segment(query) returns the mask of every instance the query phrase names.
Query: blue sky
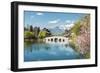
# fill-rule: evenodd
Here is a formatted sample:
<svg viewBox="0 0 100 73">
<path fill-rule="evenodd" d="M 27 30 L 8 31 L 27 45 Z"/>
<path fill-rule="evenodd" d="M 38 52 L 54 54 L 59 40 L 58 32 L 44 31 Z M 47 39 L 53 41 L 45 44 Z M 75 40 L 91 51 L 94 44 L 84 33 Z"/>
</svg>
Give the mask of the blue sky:
<svg viewBox="0 0 100 73">
<path fill-rule="evenodd" d="M 85 15 L 86 14 L 76 13 L 68 13 L 54 12 L 43 12 L 29 11 L 24 11 L 24 25 L 27 26 L 32 25 L 34 28 L 36 26 L 41 28 L 41 29 L 45 27 L 48 28 L 57 27 L 55 26 L 65 25 L 69 24 L 69 25 L 73 23 Z"/>
</svg>

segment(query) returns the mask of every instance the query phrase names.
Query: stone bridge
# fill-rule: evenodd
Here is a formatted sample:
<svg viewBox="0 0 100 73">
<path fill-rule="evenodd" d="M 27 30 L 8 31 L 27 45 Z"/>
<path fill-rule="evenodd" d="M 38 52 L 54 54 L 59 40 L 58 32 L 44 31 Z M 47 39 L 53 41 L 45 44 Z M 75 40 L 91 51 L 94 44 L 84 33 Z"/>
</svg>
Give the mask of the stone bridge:
<svg viewBox="0 0 100 73">
<path fill-rule="evenodd" d="M 48 37 L 44 38 L 44 42 L 47 43 L 55 43 L 64 44 L 68 44 L 68 38 L 67 38 L 63 36 L 51 36 L 53 37 Z"/>
</svg>

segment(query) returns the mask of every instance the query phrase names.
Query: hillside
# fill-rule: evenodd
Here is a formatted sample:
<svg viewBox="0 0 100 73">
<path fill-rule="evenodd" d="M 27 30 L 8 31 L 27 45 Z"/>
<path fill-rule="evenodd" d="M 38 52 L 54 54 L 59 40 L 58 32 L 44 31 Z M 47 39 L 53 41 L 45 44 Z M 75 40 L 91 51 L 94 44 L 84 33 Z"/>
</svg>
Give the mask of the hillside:
<svg viewBox="0 0 100 73">
<path fill-rule="evenodd" d="M 91 57 L 90 56 L 90 15 L 87 15 L 82 18 L 83 19 L 78 20 L 70 31 L 71 32 L 70 39 L 70 45 L 74 47 L 76 50 L 82 54 L 87 58 Z"/>
</svg>

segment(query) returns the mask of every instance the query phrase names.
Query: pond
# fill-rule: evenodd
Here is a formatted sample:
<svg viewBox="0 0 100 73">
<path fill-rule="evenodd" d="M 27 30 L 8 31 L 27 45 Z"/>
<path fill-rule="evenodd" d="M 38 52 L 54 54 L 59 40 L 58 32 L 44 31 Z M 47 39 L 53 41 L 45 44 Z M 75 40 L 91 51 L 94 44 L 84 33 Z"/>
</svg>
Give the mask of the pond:
<svg viewBox="0 0 100 73">
<path fill-rule="evenodd" d="M 53 44 L 39 43 L 25 43 L 24 46 L 24 60 L 25 62 L 38 61 L 43 61 L 58 60 L 66 60 L 79 59 L 83 59 L 84 57 L 79 53 L 75 51 L 72 47 L 68 45 L 58 44 Z"/>
</svg>

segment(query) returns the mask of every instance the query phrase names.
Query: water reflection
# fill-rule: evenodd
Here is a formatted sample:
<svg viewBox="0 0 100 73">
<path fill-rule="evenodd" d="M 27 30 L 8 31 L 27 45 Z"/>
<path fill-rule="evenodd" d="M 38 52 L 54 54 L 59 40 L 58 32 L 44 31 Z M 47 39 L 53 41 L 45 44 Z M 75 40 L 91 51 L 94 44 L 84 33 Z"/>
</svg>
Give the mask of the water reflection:
<svg viewBox="0 0 100 73">
<path fill-rule="evenodd" d="M 39 43 L 25 42 L 24 47 L 24 60 L 25 62 L 30 61 L 38 61 L 53 60 L 66 60 L 77 59 L 81 59 L 84 57 L 77 52 L 71 47 L 69 45 L 57 44 L 53 44 Z"/>
</svg>

